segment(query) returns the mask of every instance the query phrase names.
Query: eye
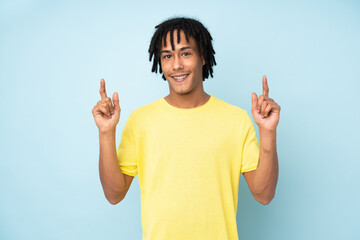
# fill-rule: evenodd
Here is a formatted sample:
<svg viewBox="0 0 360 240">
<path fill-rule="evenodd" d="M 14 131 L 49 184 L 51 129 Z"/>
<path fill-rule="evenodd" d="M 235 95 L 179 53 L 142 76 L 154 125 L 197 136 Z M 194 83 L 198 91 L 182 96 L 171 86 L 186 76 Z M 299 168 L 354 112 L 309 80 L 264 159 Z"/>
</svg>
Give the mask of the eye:
<svg viewBox="0 0 360 240">
<path fill-rule="evenodd" d="M 166 59 L 170 58 L 172 56 L 170 55 L 164 55 L 163 58 Z"/>
<path fill-rule="evenodd" d="M 183 55 L 186 56 L 191 55 L 189 52 L 184 52 Z"/>
</svg>

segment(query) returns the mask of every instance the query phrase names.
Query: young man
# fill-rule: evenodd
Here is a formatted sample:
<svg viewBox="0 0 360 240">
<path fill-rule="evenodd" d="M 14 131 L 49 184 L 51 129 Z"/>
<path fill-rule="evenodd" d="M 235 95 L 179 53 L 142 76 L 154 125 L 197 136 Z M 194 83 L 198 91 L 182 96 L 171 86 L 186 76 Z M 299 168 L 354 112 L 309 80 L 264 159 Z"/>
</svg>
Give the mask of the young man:
<svg viewBox="0 0 360 240">
<path fill-rule="evenodd" d="M 269 91 L 266 76 L 263 77 L 263 93 L 259 98 L 252 92 L 252 115 L 259 128 L 260 138 L 260 150 L 252 122 L 246 111 L 206 93 L 203 88 L 203 82 L 213 71 L 212 66 L 216 64 L 210 34 L 202 24 L 194 19 L 182 18 L 173 18 L 158 25 L 149 47 L 150 59 L 154 61 L 152 71 L 157 72 L 158 68 L 169 85 L 169 95 L 137 109 L 131 113 L 124 127 L 120 144 L 116 152 L 115 139 L 115 129 L 120 117 L 119 97 L 115 92 L 113 96 L 113 103 L 106 94 L 104 79 L 101 80 L 100 94 L 102 98 L 93 109 L 94 118 L 99 129 L 100 145 L 100 176 L 105 195 L 110 203 L 116 204 L 124 198 L 134 177 L 139 173 L 139 183 L 141 191 L 141 200 L 143 239 L 155 240 L 238 239 L 236 216 L 238 196 L 238 185 L 240 174 L 244 175 L 250 190 L 255 199 L 262 204 L 268 204 L 274 197 L 278 174 L 278 164 L 276 148 L 276 127 L 279 120 L 280 106 L 267 96 Z"/>
</svg>

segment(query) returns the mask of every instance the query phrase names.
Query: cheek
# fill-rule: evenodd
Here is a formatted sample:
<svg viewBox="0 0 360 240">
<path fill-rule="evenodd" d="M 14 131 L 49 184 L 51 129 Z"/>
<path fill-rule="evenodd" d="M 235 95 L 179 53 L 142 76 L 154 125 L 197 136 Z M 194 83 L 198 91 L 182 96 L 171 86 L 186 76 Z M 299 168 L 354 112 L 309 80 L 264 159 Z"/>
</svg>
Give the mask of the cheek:
<svg viewBox="0 0 360 240">
<path fill-rule="evenodd" d="M 184 67 L 184 68 L 189 69 L 193 70 L 191 71 L 196 71 L 198 68 L 199 67 L 196 61 L 188 61 L 183 63 Z"/>
<path fill-rule="evenodd" d="M 168 64 L 164 62 L 163 63 L 162 61 L 161 66 L 163 73 L 165 73 L 166 74 L 169 70 L 169 64 Z"/>
</svg>

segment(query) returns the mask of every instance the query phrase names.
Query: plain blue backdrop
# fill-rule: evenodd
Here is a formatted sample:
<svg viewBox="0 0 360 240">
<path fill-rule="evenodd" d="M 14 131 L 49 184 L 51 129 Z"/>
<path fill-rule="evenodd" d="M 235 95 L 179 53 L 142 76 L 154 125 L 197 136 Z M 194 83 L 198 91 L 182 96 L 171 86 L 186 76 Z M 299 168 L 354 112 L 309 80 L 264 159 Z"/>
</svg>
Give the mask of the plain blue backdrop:
<svg viewBox="0 0 360 240">
<path fill-rule="evenodd" d="M 243 177 L 241 175 L 237 219 L 240 240 L 274 239 L 279 240 L 297 239 L 358 239 L 360 234 L 359 225 L 359 171 L 360 167 L 359 140 L 359 107 L 358 101 L 360 60 L 360 1 L 350 1 L 164 1 L 20 1 L 0 0 L 0 154 L 0 239 L 142 239 L 139 183 L 137 175 L 126 197 L 120 204 L 113 206 L 105 199 L 100 182 L 98 170 L 99 145 L 98 132 L 91 111 L 99 99 L 100 78 L 105 78 L 108 95 L 118 92 L 122 111 L 116 134 L 116 146 L 120 143 L 122 129 L 130 113 L 137 108 L 168 94 L 168 84 L 162 80 L 160 75 L 152 73 L 147 51 L 155 25 L 170 17 L 184 16 L 197 18 L 208 28 L 213 37 L 217 63 L 214 69 L 214 77 L 204 81 L 205 92 L 246 110 L 251 114 L 251 92 L 262 93 L 262 75 L 267 74 L 271 97 L 282 107 L 277 131 L 279 164 L 279 176 L 275 199 L 266 207 L 254 200 Z"/>
</svg>

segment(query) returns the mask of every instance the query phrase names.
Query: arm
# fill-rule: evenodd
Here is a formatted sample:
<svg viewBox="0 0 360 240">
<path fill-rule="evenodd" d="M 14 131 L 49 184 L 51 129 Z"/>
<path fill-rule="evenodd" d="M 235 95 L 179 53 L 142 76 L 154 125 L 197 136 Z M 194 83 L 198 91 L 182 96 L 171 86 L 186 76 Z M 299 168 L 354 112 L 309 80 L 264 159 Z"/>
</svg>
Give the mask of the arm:
<svg viewBox="0 0 360 240">
<path fill-rule="evenodd" d="M 115 144 L 115 140 L 116 126 L 119 120 L 121 110 L 119 104 L 118 94 L 114 92 L 113 99 L 114 106 L 111 100 L 107 95 L 105 88 L 105 81 L 101 78 L 100 91 L 101 99 L 95 106 L 92 111 L 96 124 L 99 129 L 100 152 L 99 163 L 100 180 L 107 200 L 112 204 L 116 204 L 124 198 L 131 184 L 133 177 L 123 174 L 118 163 Z"/>
<path fill-rule="evenodd" d="M 269 204 L 274 197 L 278 178 L 278 159 L 276 147 L 276 128 L 279 121 L 280 107 L 274 100 L 268 97 L 269 89 L 266 76 L 263 76 L 263 93 L 258 100 L 256 93 L 252 93 L 252 113 L 255 123 L 259 126 L 260 144 L 259 163 L 257 169 L 243 174 L 254 197 L 257 201 L 263 204 Z"/>
<path fill-rule="evenodd" d="M 250 190 L 255 199 L 259 202 L 265 205 L 269 204 L 274 197 L 278 178 L 278 160 L 276 148 L 276 131 L 271 132 L 264 130 L 259 130 L 260 138 L 260 150 L 259 163 L 257 169 L 252 171 L 246 172 L 243 174 L 248 184 Z"/>
<path fill-rule="evenodd" d="M 134 177 L 123 174 L 119 166 L 117 157 L 116 153 L 115 140 L 115 131 L 109 132 L 99 132 L 100 149 L 99 166 L 100 178 L 104 193 L 108 201 L 112 204 L 116 204 L 120 202 L 125 196 L 131 184 Z"/>
</svg>

